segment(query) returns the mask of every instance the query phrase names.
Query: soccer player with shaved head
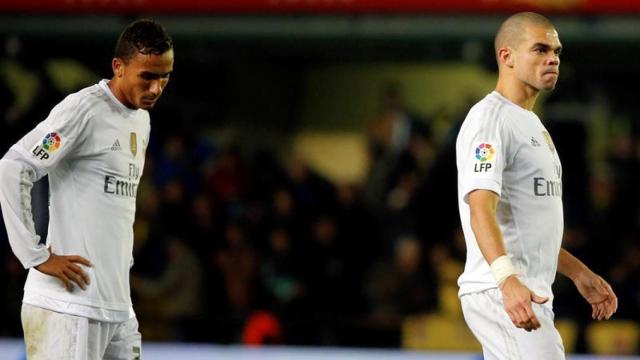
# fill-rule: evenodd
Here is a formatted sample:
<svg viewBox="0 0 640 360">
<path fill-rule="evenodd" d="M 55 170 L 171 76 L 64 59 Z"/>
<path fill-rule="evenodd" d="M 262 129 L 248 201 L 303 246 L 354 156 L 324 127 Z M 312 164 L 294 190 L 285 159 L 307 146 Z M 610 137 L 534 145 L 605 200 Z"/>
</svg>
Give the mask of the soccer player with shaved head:
<svg viewBox="0 0 640 360">
<path fill-rule="evenodd" d="M 68 96 L 53 108 L 49 116 L 8 150 L 0 162 L 0 203 L 11 247 L 17 258 L 29 271 L 25 286 L 21 316 L 28 360 L 51 359 L 62 360 L 139 359 L 141 355 L 141 338 L 131 300 L 129 284 L 129 270 L 132 265 L 133 233 L 137 190 L 143 168 L 150 131 L 149 109 L 153 107 L 167 85 L 174 63 L 173 42 L 162 26 L 154 21 L 145 19 L 135 21 L 125 28 L 118 39 L 112 61 L 113 76 Z M 34 229 L 30 193 L 33 183 L 46 175 L 50 185 L 50 219 L 47 240 L 43 245 Z"/>
<path fill-rule="evenodd" d="M 617 297 L 608 283 L 562 247 L 563 227 L 562 166 L 551 136 L 532 109 L 540 92 L 554 90 L 558 78 L 562 45 L 557 31 L 549 19 L 536 13 L 522 12 L 509 17 L 501 26 L 495 38 L 495 51 L 499 72 L 496 89 L 471 108 L 460 130 L 456 145 L 459 209 L 467 250 L 465 269 L 458 281 L 461 304 L 466 322 L 482 346 L 485 359 L 517 360 L 521 359 L 554 360 L 565 358 L 562 340 L 554 325 L 552 284 L 558 272 L 570 278 L 586 301 L 592 306 L 592 318 L 599 320 L 610 318 L 617 308 Z"/>
</svg>

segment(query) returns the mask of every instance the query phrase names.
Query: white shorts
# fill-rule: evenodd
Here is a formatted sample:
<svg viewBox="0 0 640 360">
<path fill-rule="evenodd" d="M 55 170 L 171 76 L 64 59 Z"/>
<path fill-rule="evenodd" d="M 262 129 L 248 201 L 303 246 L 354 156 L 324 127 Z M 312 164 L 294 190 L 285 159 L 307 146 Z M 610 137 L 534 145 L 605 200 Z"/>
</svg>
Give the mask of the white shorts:
<svg viewBox="0 0 640 360">
<path fill-rule="evenodd" d="M 81 360 L 133 360 L 140 359 L 141 345 L 141 335 L 138 331 L 138 323 L 135 317 L 120 323 L 104 322 L 56 312 L 23 303 L 21 315 L 27 356 L 28 360 Z"/>
<path fill-rule="evenodd" d="M 538 304 L 532 304 L 533 310 L 541 325 L 539 329 L 529 332 L 523 329 L 515 327 L 504 308 L 501 291 L 495 288 L 475 293 L 466 294 L 460 297 L 465 321 L 482 346 L 485 360 L 538 360 L 542 359 L 549 360 L 565 360 L 564 349 L 561 337 L 554 325 L 554 313 L 546 307 Z"/>
</svg>

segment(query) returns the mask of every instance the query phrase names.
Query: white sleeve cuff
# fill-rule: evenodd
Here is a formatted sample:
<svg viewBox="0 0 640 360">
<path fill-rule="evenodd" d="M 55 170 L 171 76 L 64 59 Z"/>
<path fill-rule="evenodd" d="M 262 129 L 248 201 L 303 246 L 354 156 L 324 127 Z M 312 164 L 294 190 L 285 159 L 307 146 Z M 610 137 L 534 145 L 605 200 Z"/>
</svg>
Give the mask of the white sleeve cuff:
<svg viewBox="0 0 640 360">
<path fill-rule="evenodd" d="M 470 179 L 464 183 L 462 191 L 464 202 L 468 204 L 468 196 L 472 191 L 477 190 L 489 190 L 495 193 L 499 196 L 501 196 L 501 183 L 493 179 L 481 178 L 474 179 Z"/>
</svg>

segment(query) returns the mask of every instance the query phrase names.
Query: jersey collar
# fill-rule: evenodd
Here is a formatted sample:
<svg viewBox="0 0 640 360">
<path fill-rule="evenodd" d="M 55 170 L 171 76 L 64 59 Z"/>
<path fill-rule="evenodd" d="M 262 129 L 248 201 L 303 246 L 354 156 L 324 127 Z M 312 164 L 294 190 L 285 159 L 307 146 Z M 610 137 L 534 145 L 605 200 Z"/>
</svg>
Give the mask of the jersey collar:
<svg viewBox="0 0 640 360">
<path fill-rule="evenodd" d="M 98 84 L 108 96 L 116 105 L 120 109 L 127 112 L 132 113 L 138 111 L 135 109 L 131 109 L 127 107 L 118 100 L 115 96 L 111 90 L 108 85 L 109 80 L 107 79 L 102 79 Z"/>
</svg>

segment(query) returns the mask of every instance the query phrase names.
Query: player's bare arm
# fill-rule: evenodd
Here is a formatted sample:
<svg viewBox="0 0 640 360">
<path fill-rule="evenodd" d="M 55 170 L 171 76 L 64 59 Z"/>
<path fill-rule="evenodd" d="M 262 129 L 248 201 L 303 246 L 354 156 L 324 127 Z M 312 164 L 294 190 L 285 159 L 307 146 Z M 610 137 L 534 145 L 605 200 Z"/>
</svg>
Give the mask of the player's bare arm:
<svg viewBox="0 0 640 360">
<path fill-rule="evenodd" d="M 53 254 L 50 250 L 50 257 L 44 262 L 34 267 L 38 270 L 43 273 L 57 278 L 62 281 L 63 285 L 66 290 L 71 291 L 73 287 L 73 283 L 76 283 L 80 288 L 84 290 L 90 281 L 89 277 L 83 269 L 77 264 L 81 264 L 90 267 L 91 263 L 83 257 L 75 255 L 65 256 Z"/>
<path fill-rule="evenodd" d="M 485 259 L 491 264 L 500 257 L 506 254 L 502 237 L 496 216 L 496 210 L 499 199 L 497 194 L 488 190 L 475 190 L 469 194 L 469 202 L 471 214 L 471 226 L 478 242 L 479 247 Z M 530 331 L 540 328 L 540 323 L 532 309 L 531 302 L 542 304 L 549 300 L 535 294 L 522 284 L 516 276 L 509 276 L 498 285 L 502 291 L 505 309 L 515 326 Z"/>
<path fill-rule="evenodd" d="M 618 304 L 617 296 L 609 284 L 601 277 L 593 272 L 582 262 L 564 249 L 561 248 L 558 261 L 558 272 L 570 278 L 576 286 L 579 292 L 592 307 L 592 318 L 599 320 L 608 319 L 616 312 Z"/>
</svg>

